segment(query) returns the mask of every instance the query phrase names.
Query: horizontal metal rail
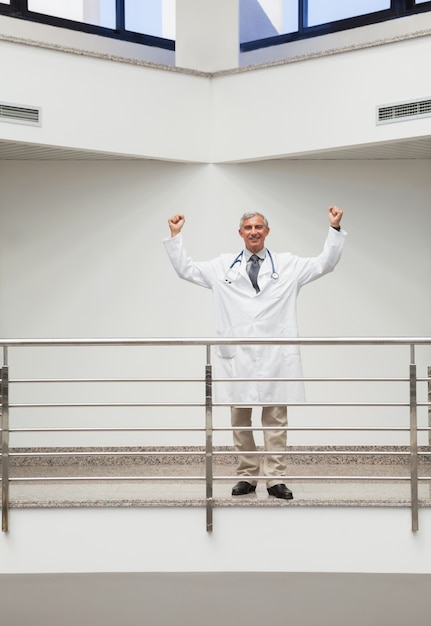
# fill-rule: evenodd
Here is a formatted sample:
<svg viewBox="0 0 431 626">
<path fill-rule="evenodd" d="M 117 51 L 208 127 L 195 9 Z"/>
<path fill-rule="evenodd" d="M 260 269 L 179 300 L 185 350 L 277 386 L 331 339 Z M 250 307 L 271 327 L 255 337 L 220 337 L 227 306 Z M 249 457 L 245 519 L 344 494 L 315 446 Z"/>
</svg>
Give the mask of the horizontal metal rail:
<svg viewBox="0 0 431 626">
<path fill-rule="evenodd" d="M 44 428 L 21 428 L 9 429 L 9 433 L 17 433 L 68 432 L 204 432 L 204 428 L 180 427 L 120 427 L 116 428 L 78 427 L 48 427 Z M 273 430 L 280 431 L 360 431 L 405 432 L 409 432 L 409 428 L 405 427 L 368 427 L 358 426 L 334 427 L 318 426 L 308 427 L 304 426 L 296 427 L 291 426 L 281 427 L 264 427 L 259 425 L 248 427 L 214 427 L 212 432 L 251 431 L 269 431 Z M 418 428 L 418 431 L 430 431 L 429 427 Z"/>
<path fill-rule="evenodd" d="M 44 383 L 108 383 L 110 384 L 121 383 L 201 383 L 205 380 L 201 378 L 141 378 L 137 379 L 87 378 L 24 378 L 20 379 L 10 379 L 9 383 L 19 384 Z M 409 383 L 409 379 L 404 377 L 324 377 L 282 378 L 261 378 L 257 379 L 236 377 L 234 382 L 280 382 L 284 381 L 295 382 L 404 382 Z M 232 382 L 232 379 L 218 377 L 213 379 L 213 382 Z M 428 377 L 416 379 L 419 381 L 429 381 Z"/>
<path fill-rule="evenodd" d="M 177 451 L 173 452 L 165 451 L 162 452 L 158 451 L 84 451 L 74 450 L 70 452 L 66 451 L 54 452 L 10 452 L 10 457 L 20 458 L 19 457 L 29 458 L 66 457 L 70 456 L 75 457 L 81 457 L 88 456 L 92 457 L 115 456 L 145 456 L 143 457 L 152 456 L 175 456 L 198 456 L 203 457 L 206 453 L 203 451 Z"/>
<path fill-rule="evenodd" d="M 117 476 L 84 476 L 24 477 L 10 477 L 8 482 L 51 482 L 74 482 L 101 481 L 105 482 L 146 481 L 172 482 L 181 479 L 181 481 L 206 481 L 206 475 L 188 476 L 189 475 L 155 476 L 150 476 L 146 475 L 140 476 L 131 475 Z M 410 481 L 410 476 L 354 475 L 326 475 L 324 476 L 306 475 L 280 476 L 280 480 L 288 480 L 292 482 L 304 480 L 313 481 L 352 481 L 375 482 Z M 227 481 L 232 480 L 237 480 L 237 477 L 230 475 L 214 475 L 213 480 Z M 274 476 L 262 475 L 257 475 L 253 477 L 256 480 L 269 480 Z M 431 480 L 431 476 L 427 477 L 421 477 L 420 480 L 425 481 Z"/>
<path fill-rule="evenodd" d="M 205 429 L 197 427 L 196 428 L 188 427 L 117 427 L 119 428 L 111 427 L 98 428 L 96 427 L 81 427 L 83 428 L 75 427 L 66 428 L 64 427 L 48 427 L 46 428 L 20 428 L 10 429 L 8 433 L 38 433 L 49 432 L 53 433 L 78 432 L 104 432 L 108 433 L 121 432 L 198 432 L 204 432 Z"/>
<path fill-rule="evenodd" d="M 9 457 L 21 457 L 25 458 L 74 456 L 97 456 L 158 456 L 196 456 L 205 457 L 205 451 L 102 451 L 85 451 L 73 450 L 73 451 L 39 452 L 10 452 Z M 309 455 L 316 456 L 336 456 L 340 455 L 363 456 L 409 456 L 409 451 L 356 451 L 339 450 L 333 451 L 305 450 L 301 451 L 295 450 L 289 450 L 283 453 L 277 452 L 281 456 L 305 456 Z M 268 451 L 260 450 L 241 453 L 233 451 L 213 451 L 214 457 L 220 456 L 245 455 L 254 455 L 258 456 L 265 455 L 274 455 L 274 451 Z M 418 455 L 427 455 L 431 453 L 427 452 L 418 452 Z"/>
<path fill-rule="evenodd" d="M 111 384 L 120 383 L 202 383 L 205 379 L 199 378 L 117 378 L 24 378 L 9 379 L 9 383 L 22 384 L 28 384 L 35 383 L 39 384 L 46 383 L 107 383 Z M 294 377 L 285 378 L 279 377 L 276 378 L 272 377 L 248 378 L 235 377 L 234 382 L 401 382 L 410 383 L 409 378 L 403 377 L 302 377 L 298 378 Z M 212 382 L 232 382 L 232 378 L 214 377 Z M 417 382 L 425 382 L 430 380 L 429 376 L 421 378 L 417 378 Z"/>
<path fill-rule="evenodd" d="M 205 381 L 201 378 L 132 378 L 117 379 L 109 378 L 23 378 L 21 379 L 10 379 L 9 383 L 20 384 L 28 384 L 35 383 L 39 384 L 46 383 L 103 383 L 114 384 L 119 383 L 123 384 L 136 383 L 202 383 Z"/>
<path fill-rule="evenodd" d="M 108 407 L 116 408 L 137 407 L 149 407 L 153 408 L 160 407 L 196 407 L 201 408 L 205 406 L 204 403 L 194 402 L 128 402 L 71 402 L 67 403 L 11 403 L 9 406 L 10 409 L 22 408 L 85 408 Z"/>
<path fill-rule="evenodd" d="M 201 407 L 206 406 L 202 403 L 194 402 L 140 402 L 142 403 L 134 402 L 70 402 L 68 403 L 10 403 L 9 408 L 82 408 L 109 407 L 118 408 L 135 407 Z M 410 403 L 390 402 L 320 402 L 292 402 L 288 406 L 320 407 L 408 407 Z M 249 403 L 235 403 L 236 407 L 247 406 L 245 407 L 261 406 L 261 403 L 251 402 Z M 231 403 L 218 403 L 214 402 L 213 407 L 230 407 Z M 265 402 L 265 406 L 279 406 L 279 403 L 269 402 Z M 429 406 L 430 403 L 420 403 L 421 406 Z"/>
<path fill-rule="evenodd" d="M 204 338 L 108 338 L 90 339 L 86 338 L 76 339 L 19 339 L 15 338 L 5 339 L 0 339 L 0 347 L 7 348 L 64 347 L 149 347 L 183 346 L 185 347 L 235 345 L 261 345 L 328 346 L 380 346 L 384 345 L 391 346 L 422 346 L 431 345 L 431 338 L 427 337 L 364 337 L 310 338 L 298 337 L 294 338 L 278 337 L 266 337 L 254 338 L 234 337 L 230 338 L 214 337 L 206 337 Z"/>
</svg>

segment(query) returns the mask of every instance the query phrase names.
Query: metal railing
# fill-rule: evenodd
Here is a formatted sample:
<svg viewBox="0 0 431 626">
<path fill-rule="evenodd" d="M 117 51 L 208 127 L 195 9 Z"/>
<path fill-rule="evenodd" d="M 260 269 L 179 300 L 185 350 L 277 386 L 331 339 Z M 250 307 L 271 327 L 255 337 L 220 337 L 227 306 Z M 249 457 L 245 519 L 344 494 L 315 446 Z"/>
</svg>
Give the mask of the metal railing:
<svg viewBox="0 0 431 626">
<path fill-rule="evenodd" d="M 317 431 L 378 431 L 409 432 L 408 452 L 399 454 L 409 454 L 410 470 L 408 478 L 372 476 L 294 476 L 295 480 L 408 480 L 410 484 L 410 498 L 412 531 L 417 531 L 419 527 L 419 502 L 418 489 L 419 481 L 430 481 L 431 477 L 419 477 L 418 466 L 418 433 L 422 431 L 428 432 L 428 444 L 431 437 L 431 370 L 429 366 L 426 377 L 418 377 L 414 350 L 419 346 L 431 346 L 431 338 L 375 338 L 267 338 L 251 339 L 247 338 L 149 339 L 0 340 L 0 346 L 3 351 L 3 365 L 1 369 L 0 398 L 1 403 L 2 523 L 3 533 L 9 530 L 10 482 L 33 479 L 10 477 L 10 458 L 19 454 L 10 449 L 10 434 L 19 433 L 100 432 L 104 433 L 169 431 L 205 432 L 205 476 L 182 476 L 180 480 L 206 480 L 206 531 L 213 531 L 214 480 L 231 480 L 233 476 L 214 476 L 213 468 L 214 456 L 224 454 L 214 450 L 213 438 L 215 432 L 232 431 L 232 427 L 218 427 L 213 425 L 213 409 L 230 405 L 215 401 L 213 392 L 214 384 L 228 380 L 213 377 L 211 351 L 214 346 L 227 345 L 274 345 L 326 347 L 331 346 L 367 347 L 374 346 L 406 346 L 408 350 L 405 366 L 406 375 L 399 377 L 372 376 L 362 377 L 321 377 L 294 379 L 276 379 L 260 378 L 260 382 L 301 380 L 305 382 L 334 383 L 355 383 L 359 382 L 402 383 L 408 385 L 408 391 L 402 401 L 357 402 L 353 401 L 295 403 L 295 406 L 316 407 L 404 407 L 408 413 L 409 425 L 405 427 L 393 426 L 330 426 L 286 428 L 286 430 Z M 9 364 L 11 352 L 23 349 L 47 348 L 138 347 L 180 347 L 201 347 L 205 349 L 204 375 L 195 377 L 156 377 L 122 378 L 116 377 L 58 378 L 50 377 L 16 378 Z M 11 428 L 10 419 L 15 410 L 58 408 L 81 408 L 172 407 L 179 409 L 199 407 L 205 411 L 204 426 L 196 428 L 180 427 L 169 428 L 140 426 L 136 427 L 41 427 Z M 67 383 L 194 383 L 204 387 L 204 401 L 151 402 L 15 402 L 10 400 L 10 387 L 18 384 Z M 77 458 L 81 455 L 114 455 L 113 451 L 101 452 L 72 450 L 67 452 L 34 453 L 38 456 L 68 455 Z M 114 479 L 127 481 L 162 480 L 179 480 L 178 476 L 149 477 L 145 476 L 122 476 Z M 53 478 L 58 480 L 113 481 L 113 476 L 81 477 L 62 476 Z M 428 407 L 428 421 L 426 426 L 418 427 L 417 407 Z M 428 383 L 427 401 L 418 402 L 417 383 Z M 267 430 L 262 426 L 251 426 L 251 430 Z M 235 381 L 252 382 L 257 379 L 235 379 Z M 259 451 L 254 454 L 275 454 L 270 451 Z M 268 479 L 270 476 L 257 476 L 256 479 Z M 145 455 L 160 454 L 146 451 Z M 350 454 L 339 450 L 336 454 Z M 288 454 L 306 454 L 299 451 Z M 323 451 L 314 454 L 331 454 Z M 242 406 L 258 406 L 248 403 Z M 431 452 L 421 452 L 425 456 Z M 116 454 L 128 454 L 123 451 Z M 53 480 L 39 478 L 35 480 Z"/>
</svg>

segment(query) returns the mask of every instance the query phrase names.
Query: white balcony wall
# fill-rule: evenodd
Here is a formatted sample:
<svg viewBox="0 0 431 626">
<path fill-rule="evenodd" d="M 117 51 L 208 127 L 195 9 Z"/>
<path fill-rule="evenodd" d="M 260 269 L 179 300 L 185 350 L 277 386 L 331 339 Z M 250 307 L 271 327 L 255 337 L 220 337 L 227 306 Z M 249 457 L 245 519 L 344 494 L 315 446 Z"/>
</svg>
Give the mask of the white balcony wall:
<svg viewBox="0 0 431 626">
<path fill-rule="evenodd" d="M 310 59 L 289 64 L 277 65 L 259 70 L 217 77 L 213 91 L 212 162 L 219 162 L 280 157 L 347 146 L 357 146 L 431 134 L 431 117 L 392 124 L 376 125 L 376 110 L 377 106 L 431 97 L 423 78 L 428 72 L 429 38 L 424 37 L 407 41 Z"/>
<path fill-rule="evenodd" d="M 29 510 L 11 510 L 11 534 L 0 534 L 0 573 L 31 573 L 153 572 L 260 572 L 323 573 L 322 577 L 335 573 L 388 574 L 392 572 L 423 575 L 431 573 L 431 517 L 429 509 L 420 510 L 420 529 L 416 534 L 410 531 L 410 511 L 406 508 L 396 508 L 290 507 L 277 508 L 216 508 L 214 512 L 214 533 L 205 532 L 205 509 L 187 508 L 169 508 Z M 283 595 L 294 604 L 293 615 L 299 617 L 309 604 L 307 593 L 301 603 L 294 597 L 295 591 L 286 585 Z M 265 597 L 256 601 L 252 614 L 266 612 Z M 328 607 L 340 606 L 343 596 L 340 591 L 336 597 L 327 597 Z M 363 615 L 364 606 L 359 602 L 351 623 L 360 626 L 358 615 Z M 276 616 L 282 610 L 277 603 L 272 610 Z M 313 580 L 308 591 L 313 594 L 317 583 Z M 416 621 L 421 626 L 426 626 L 427 617 Z M 182 603 L 174 596 L 171 600 L 175 606 Z M 318 609 L 325 616 L 326 603 Z M 414 615 L 418 607 L 411 606 Z M 247 602 L 241 613 L 250 606 Z M 400 626 L 404 621 L 394 621 Z"/>
<path fill-rule="evenodd" d="M 2 103 L 41 108 L 41 127 L 5 123 L 0 124 L 0 139 L 97 151 L 148 158 L 187 161 L 208 161 L 208 108 L 210 83 L 200 77 L 99 58 L 0 41 L 0 61 L 2 65 Z"/>
</svg>

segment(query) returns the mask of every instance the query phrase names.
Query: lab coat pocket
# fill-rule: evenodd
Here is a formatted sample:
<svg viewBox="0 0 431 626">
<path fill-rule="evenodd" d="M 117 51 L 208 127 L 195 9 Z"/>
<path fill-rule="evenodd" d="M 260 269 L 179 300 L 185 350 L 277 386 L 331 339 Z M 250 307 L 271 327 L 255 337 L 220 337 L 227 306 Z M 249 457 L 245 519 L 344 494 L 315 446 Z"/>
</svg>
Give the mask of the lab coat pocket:
<svg viewBox="0 0 431 626">
<path fill-rule="evenodd" d="M 233 345 L 217 345 L 216 348 L 216 353 L 219 357 L 228 359 L 232 359 L 235 355 L 235 346 Z"/>
</svg>

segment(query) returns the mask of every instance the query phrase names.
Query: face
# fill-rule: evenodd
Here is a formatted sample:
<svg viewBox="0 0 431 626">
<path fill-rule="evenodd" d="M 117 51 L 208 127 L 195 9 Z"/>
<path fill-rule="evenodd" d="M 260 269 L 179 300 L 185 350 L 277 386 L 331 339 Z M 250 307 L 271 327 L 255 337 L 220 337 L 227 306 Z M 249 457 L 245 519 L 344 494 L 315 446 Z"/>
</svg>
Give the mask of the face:
<svg viewBox="0 0 431 626">
<path fill-rule="evenodd" d="M 264 220 L 261 216 L 257 215 L 243 221 L 242 227 L 238 230 L 239 234 L 244 240 L 245 247 L 252 253 L 257 253 L 264 247 L 266 238 L 270 231 L 270 229 L 265 226 Z"/>
</svg>

